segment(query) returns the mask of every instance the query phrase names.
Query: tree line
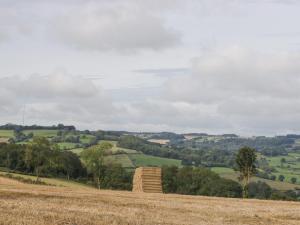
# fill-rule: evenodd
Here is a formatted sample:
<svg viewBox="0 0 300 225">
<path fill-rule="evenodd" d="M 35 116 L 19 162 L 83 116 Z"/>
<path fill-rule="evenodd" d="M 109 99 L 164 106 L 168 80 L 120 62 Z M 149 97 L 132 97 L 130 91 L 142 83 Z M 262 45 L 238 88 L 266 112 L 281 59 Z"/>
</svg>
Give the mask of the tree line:
<svg viewBox="0 0 300 225">
<path fill-rule="evenodd" d="M 0 144 L 0 167 L 4 167 L 11 171 L 19 172 L 27 174 L 31 174 L 36 176 L 36 182 L 38 183 L 41 176 L 46 177 L 56 177 L 60 178 L 71 179 L 98 187 L 100 182 L 103 188 L 114 189 L 122 189 L 131 190 L 131 185 L 132 173 L 125 170 L 121 165 L 113 163 L 105 164 L 103 160 L 104 154 L 109 143 L 105 143 L 88 148 L 83 151 L 81 158 L 77 155 L 70 151 L 62 150 L 56 145 L 51 143 L 47 138 L 41 137 L 33 137 L 32 141 L 25 145 L 19 144 Z M 93 166 L 97 159 L 98 161 L 97 166 Z"/>
</svg>

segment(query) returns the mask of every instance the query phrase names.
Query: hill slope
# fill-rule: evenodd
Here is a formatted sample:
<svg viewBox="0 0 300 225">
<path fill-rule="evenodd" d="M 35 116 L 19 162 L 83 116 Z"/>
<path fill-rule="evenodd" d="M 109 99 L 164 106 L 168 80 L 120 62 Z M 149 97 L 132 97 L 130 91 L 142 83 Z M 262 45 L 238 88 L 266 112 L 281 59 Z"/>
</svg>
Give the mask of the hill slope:
<svg viewBox="0 0 300 225">
<path fill-rule="evenodd" d="M 53 187 L 25 184 L 5 178 L 0 177 L 0 224 L 26 224 L 30 225 L 41 224 L 75 224 L 79 225 L 83 224 L 87 225 L 102 224 L 141 224 L 145 225 L 160 224 L 200 224 L 204 225 L 213 224 L 233 224 L 237 225 L 246 224 L 250 225 L 263 224 L 270 224 L 274 225 L 285 224 L 294 225 L 299 224 L 300 218 L 300 203 L 292 202 L 285 202 L 218 198 L 194 196 L 171 195 L 155 194 L 140 194 L 129 192 L 114 191 L 66 187 Z"/>
</svg>

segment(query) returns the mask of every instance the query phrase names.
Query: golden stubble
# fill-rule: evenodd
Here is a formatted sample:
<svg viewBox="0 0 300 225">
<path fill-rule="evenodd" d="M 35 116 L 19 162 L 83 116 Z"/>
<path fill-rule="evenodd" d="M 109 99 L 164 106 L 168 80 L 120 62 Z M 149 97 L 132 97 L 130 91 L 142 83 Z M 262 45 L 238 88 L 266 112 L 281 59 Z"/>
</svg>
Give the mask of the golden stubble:
<svg viewBox="0 0 300 225">
<path fill-rule="evenodd" d="M 0 225 L 48 225 L 53 224 L 64 225 L 68 224 L 73 225 L 87 225 L 104 224 L 121 225 L 125 224 L 134 225 L 175 224 L 181 225 L 183 224 L 192 225 L 196 224 L 211 225 L 247 225 L 269 224 L 276 225 L 300 225 L 300 203 L 280 201 L 248 200 L 224 198 L 162 194 L 153 194 L 135 193 L 123 191 L 98 190 L 90 188 L 60 187 L 45 186 L 24 184 L 10 179 L 0 177 Z"/>
</svg>

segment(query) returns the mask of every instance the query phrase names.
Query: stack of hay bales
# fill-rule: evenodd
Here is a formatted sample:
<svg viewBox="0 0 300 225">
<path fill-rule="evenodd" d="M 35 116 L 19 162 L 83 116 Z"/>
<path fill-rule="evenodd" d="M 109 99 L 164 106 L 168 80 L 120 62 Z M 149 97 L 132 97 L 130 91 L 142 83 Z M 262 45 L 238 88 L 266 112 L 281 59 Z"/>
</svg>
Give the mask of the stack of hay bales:
<svg viewBox="0 0 300 225">
<path fill-rule="evenodd" d="M 155 167 L 140 167 L 135 170 L 135 172 L 133 180 L 133 192 L 137 192 L 154 193 L 162 193 L 162 189 L 161 172 L 161 168 Z"/>
</svg>

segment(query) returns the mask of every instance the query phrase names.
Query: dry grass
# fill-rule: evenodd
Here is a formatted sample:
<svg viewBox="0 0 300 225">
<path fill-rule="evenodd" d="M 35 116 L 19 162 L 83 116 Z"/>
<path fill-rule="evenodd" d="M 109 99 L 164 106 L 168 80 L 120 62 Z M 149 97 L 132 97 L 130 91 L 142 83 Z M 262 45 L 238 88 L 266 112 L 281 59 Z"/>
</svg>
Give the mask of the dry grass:
<svg viewBox="0 0 300 225">
<path fill-rule="evenodd" d="M 0 143 L 9 143 L 9 138 L 6 138 L 0 137 Z"/>
<path fill-rule="evenodd" d="M 85 189 L 66 187 L 51 187 L 25 184 L 5 178 L 0 178 L 0 225 L 8 224 L 13 225 L 46 225 L 55 224 L 62 225 L 68 224 L 72 225 L 117 224 L 143 225 L 166 224 L 184 224 L 223 225 L 221 224 L 240 225 L 250 224 L 256 225 L 260 224 L 285 225 L 299 225 L 300 217 L 300 203 L 290 202 L 267 201 L 232 199 L 173 195 L 153 194 L 149 194 L 115 191 L 99 191 L 95 189 Z"/>
</svg>

